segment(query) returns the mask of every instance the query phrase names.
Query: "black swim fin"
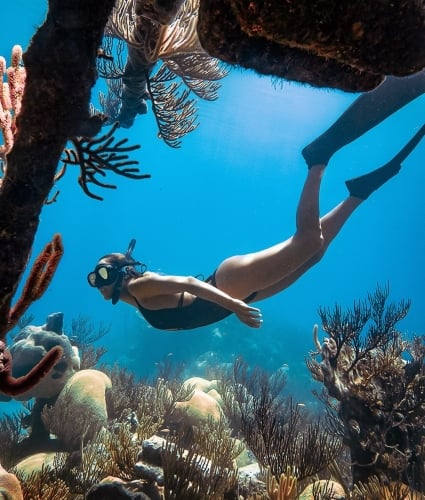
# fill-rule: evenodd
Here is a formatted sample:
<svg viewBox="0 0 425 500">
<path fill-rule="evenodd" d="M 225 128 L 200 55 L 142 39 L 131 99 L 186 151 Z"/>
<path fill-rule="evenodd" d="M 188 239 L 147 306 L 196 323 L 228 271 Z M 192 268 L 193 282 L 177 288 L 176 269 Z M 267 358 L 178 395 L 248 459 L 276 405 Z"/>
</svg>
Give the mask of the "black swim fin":
<svg viewBox="0 0 425 500">
<path fill-rule="evenodd" d="M 368 198 L 372 192 L 376 190 L 400 171 L 401 167 L 401 163 L 405 160 L 418 144 L 425 135 L 425 123 L 406 145 L 385 165 L 369 173 L 346 181 L 346 185 L 351 196 L 353 196 L 364 200 Z"/>
<path fill-rule="evenodd" d="M 425 70 L 413 75 L 405 77 L 397 77 L 389 76 L 375 89 L 361 95 L 351 105 L 336 121 L 328 130 L 303 149 L 302 154 L 309 168 L 315 165 L 328 163 L 333 154 L 365 133 L 416 98 L 425 93 Z"/>
</svg>

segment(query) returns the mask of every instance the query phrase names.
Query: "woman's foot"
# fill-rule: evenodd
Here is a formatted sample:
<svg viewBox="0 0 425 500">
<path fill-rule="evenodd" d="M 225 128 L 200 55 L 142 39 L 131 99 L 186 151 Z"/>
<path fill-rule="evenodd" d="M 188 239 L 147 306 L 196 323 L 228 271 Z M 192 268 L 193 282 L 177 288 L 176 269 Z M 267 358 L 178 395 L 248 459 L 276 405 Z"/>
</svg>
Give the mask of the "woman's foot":
<svg viewBox="0 0 425 500">
<path fill-rule="evenodd" d="M 346 185 L 351 196 L 359 198 L 363 200 L 367 199 L 371 194 L 399 172 L 401 168 L 401 164 L 409 155 L 421 140 L 425 134 L 425 124 L 419 130 L 412 138 L 393 159 L 383 166 L 369 173 L 346 181 Z"/>
<path fill-rule="evenodd" d="M 360 137 L 369 130 L 385 120 L 389 116 L 424 93 L 425 93 L 425 70 L 405 77 L 397 77 L 389 76 L 377 88 L 358 97 L 330 128 L 303 149 L 302 154 L 309 168 L 316 164 L 327 164 L 335 152 Z"/>
</svg>

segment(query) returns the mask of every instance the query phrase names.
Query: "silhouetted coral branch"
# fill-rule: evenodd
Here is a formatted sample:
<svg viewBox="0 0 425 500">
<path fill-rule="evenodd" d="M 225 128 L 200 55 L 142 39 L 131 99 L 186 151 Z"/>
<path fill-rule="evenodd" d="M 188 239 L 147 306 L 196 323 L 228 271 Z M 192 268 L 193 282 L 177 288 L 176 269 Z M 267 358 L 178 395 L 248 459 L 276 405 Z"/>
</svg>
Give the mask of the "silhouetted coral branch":
<svg viewBox="0 0 425 500">
<path fill-rule="evenodd" d="M 85 193 L 89 196 L 99 200 L 104 199 L 90 191 L 88 185 L 91 184 L 106 188 L 115 188 L 117 186 L 101 182 L 97 177 L 99 175 L 104 177 L 108 171 L 132 179 L 142 179 L 149 178 L 150 174 L 140 174 L 138 168 L 127 168 L 138 163 L 138 161 L 128 159 L 128 155 L 124 153 L 138 149 L 140 145 L 129 146 L 125 146 L 127 139 L 123 139 L 113 143 L 115 139 L 114 133 L 120 124 L 115 123 L 109 132 L 97 138 L 85 137 L 73 137 L 70 139 L 73 144 L 75 149 L 65 149 L 66 158 L 62 160 L 66 165 L 79 165 L 81 172 L 79 179 L 79 183 Z"/>
</svg>

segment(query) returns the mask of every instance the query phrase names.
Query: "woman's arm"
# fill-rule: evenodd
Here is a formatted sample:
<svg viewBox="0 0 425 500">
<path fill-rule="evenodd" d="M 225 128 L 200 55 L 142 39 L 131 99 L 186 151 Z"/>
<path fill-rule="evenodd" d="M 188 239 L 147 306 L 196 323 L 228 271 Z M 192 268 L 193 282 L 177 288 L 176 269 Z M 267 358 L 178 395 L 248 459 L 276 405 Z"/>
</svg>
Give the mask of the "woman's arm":
<svg viewBox="0 0 425 500">
<path fill-rule="evenodd" d="M 231 311 L 237 315 L 239 320 L 251 327 L 260 327 L 262 323 L 261 314 L 260 310 L 247 304 L 241 300 L 232 297 L 214 286 L 190 276 L 181 276 L 161 275 L 149 272 L 138 278 L 133 279 L 128 285 L 128 289 L 131 294 L 136 296 L 138 299 L 148 301 L 157 297 L 186 292 L 201 298 L 215 303 Z"/>
</svg>

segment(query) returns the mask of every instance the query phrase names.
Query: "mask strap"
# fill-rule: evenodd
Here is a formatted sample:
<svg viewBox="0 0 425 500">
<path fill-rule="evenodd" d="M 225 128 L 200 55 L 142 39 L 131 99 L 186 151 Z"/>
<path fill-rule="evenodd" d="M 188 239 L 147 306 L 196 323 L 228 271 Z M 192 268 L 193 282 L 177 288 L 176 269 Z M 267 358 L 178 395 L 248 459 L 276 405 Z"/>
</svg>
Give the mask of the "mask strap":
<svg viewBox="0 0 425 500">
<path fill-rule="evenodd" d="M 118 277 L 113 289 L 111 300 L 113 305 L 117 303 L 119 299 L 122 286 L 123 276 L 124 278 L 124 272 L 121 270 L 119 273 Z"/>
</svg>

